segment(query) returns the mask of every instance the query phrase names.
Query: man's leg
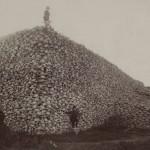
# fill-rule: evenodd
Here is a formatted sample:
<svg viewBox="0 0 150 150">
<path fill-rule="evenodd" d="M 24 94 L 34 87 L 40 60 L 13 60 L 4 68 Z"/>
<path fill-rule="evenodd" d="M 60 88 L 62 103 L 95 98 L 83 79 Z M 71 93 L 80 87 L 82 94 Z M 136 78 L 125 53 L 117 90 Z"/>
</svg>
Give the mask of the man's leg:
<svg viewBox="0 0 150 150">
<path fill-rule="evenodd" d="M 78 120 L 75 121 L 75 126 L 74 131 L 76 135 L 79 133 L 78 122 Z"/>
<path fill-rule="evenodd" d="M 73 129 L 75 126 L 75 122 L 73 121 L 71 121 L 71 125 Z"/>
<path fill-rule="evenodd" d="M 46 21 L 46 28 L 48 28 L 48 21 Z"/>
<path fill-rule="evenodd" d="M 44 21 L 45 25 L 45 28 L 48 28 L 49 26 L 49 21 Z"/>
<path fill-rule="evenodd" d="M 78 125 L 78 120 L 76 120 L 75 122 L 75 126 L 77 129 Z"/>
<path fill-rule="evenodd" d="M 47 26 L 46 21 L 44 21 L 45 25 L 45 29 Z"/>
<path fill-rule="evenodd" d="M 47 21 L 47 27 L 51 26 L 50 25 L 50 21 Z"/>
</svg>

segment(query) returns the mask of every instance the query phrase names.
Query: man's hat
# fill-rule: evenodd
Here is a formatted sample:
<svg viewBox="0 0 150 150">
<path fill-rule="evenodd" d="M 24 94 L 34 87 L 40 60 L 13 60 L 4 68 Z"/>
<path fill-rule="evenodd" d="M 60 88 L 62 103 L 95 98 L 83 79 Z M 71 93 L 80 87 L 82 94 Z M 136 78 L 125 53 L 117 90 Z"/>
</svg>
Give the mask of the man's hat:
<svg viewBox="0 0 150 150">
<path fill-rule="evenodd" d="M 74 109 L 77 107 L 74 105 L 73 108 Z"/>
<path fill-rule="evenodd" d="M 50 7 L 48 6 L 45 8 L 48 10 L 50 10 Z"/>
</svg>

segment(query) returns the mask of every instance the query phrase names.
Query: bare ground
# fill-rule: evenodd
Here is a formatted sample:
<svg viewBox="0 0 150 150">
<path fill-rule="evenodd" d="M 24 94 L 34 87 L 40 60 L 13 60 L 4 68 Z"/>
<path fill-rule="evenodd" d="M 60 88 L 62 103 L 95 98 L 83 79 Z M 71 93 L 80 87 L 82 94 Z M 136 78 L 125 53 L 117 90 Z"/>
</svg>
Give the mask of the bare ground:
<svg viewBox="0 0 150 150">
<path fill-rule="evenodd" d="M 3 150 L 51 150 L 55 149 L 62 150 L 100 150 L 98 149 L 105 150 L 150 150 L 150 131 L 148 130 L 132 128 L 122 127 L 116 127 L 111 126 L 107 127 L 96 127 L 86 131 L 81 131 L 77 136 L 73 133 L 67 133 L 60 135 L 45 135 L 41 136 L 37 135 L 29 135 L 22 133 L 8 133 L 3 136 L 1 134 L 0 145 L 1 145 L 0 149 Z M 57 148 L 49 144 L 50 139 L 56 143 L 57 147 Z"/>
</svg>

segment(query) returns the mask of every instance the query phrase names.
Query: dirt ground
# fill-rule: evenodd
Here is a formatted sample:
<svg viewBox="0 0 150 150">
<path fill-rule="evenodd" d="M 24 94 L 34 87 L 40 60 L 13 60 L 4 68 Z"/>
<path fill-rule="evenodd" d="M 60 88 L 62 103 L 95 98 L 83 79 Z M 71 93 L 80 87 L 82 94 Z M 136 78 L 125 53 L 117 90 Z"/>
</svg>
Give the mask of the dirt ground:
<svg viewBox="0 0 150 150">
<path fill-rule="evenodd" d="M 94 127 L 91 129 L 84 131 L 80 131 L 78 135 L 72 132 L 61 134 L 63 135 L 28 135 L 24 133 L 20 133 L 10 132 L 8 128 L 7 127 L 3 127 L 3 131 L 1 131 L 0 142 L 0 149 L 3 150 L 51 150 L 55 149 L 64 150 L 100 150 L 98 149 L 107 150 L 139 150 L 145 150 L 150 149 L 150 131 L 148 130 L 131 128 L 123 127 L 115 127 L 111 126 L 107 127 L 104 127 L 100 126 L 102 127 Z M 56 147 L 52 144 L 50 144 L 50 141 L 52 141 L 57 145 Z"/>
</svg>

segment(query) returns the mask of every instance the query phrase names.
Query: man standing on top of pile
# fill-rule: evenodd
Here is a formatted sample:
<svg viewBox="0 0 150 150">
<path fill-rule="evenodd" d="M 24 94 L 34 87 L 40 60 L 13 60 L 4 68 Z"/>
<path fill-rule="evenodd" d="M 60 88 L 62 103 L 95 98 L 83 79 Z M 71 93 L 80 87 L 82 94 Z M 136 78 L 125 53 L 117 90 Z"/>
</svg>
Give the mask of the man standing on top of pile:
<svg viewBox="0 0 150 150">
<path fill-rule="evenodd" d="M 77 106 L 73 106 L 72 111 L 69 111 L 65 113 L 68 114 L 70 118 L 70 122 L 73 129 L 76 134 L 78 134 L 78 128 L 77 130 L 79 120 L 80 114 L 76 107 Z"/>
<path fill-rule="evenodd" d="M 45 26 L 47 29 L 50 25 L 50 23 L 49 19 L 50 13 L 49 12 L 50 8 L 51 7 L 47 6 L 45 12 L 44 10 L 44 15 L 43 19 L 44 19 Z"/>
</svg>

